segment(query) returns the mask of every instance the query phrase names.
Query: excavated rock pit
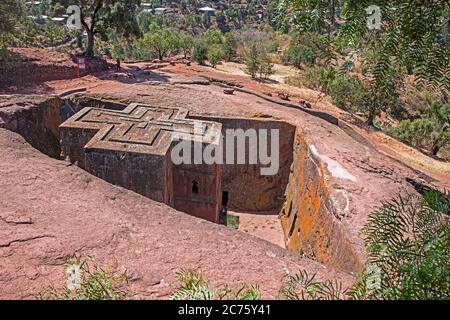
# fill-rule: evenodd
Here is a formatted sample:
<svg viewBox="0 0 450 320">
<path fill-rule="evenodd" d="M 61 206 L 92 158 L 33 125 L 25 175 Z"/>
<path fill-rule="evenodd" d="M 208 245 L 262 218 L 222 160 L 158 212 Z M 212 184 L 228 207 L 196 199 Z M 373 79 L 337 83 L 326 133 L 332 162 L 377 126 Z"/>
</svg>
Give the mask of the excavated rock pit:
<svg viewBox="0 0 450 320">
<path fill-rule="evenodd" d="M 334 205 L 340 199 L 326 185 L 323 165 L 313 150 L 308 146 L 301 129 L 282 121 L 260 118 L 207 117 L 197 114 L 188 114 L 190 118 L 216 121 L 222 123 L 222 130 L 231 129 L 280 129 L 280 169 L 275 176 L 260 176 L 260 165 L 224 165 L 222 185 L 228 199 L 228 208 L 237 211 L 258 213 L 270 211 L 279 213 L 287 250 L 313 258 L 328 265 L 347 272 L 359 270 L 362 264 L 361 258 L 354 250 L 348 239 L 348 235 L 339 220 L 339 212 Z M 0 114 L 0 127 L 19 133 L 29 143 L 36 149 L 55 159 L 60 159 L 60 142 L 59 125 L 69 117 L 85 107 L 97 107 L 118 110 L 122 110 L 127 105 L 111 101 L 98 100 L 81 95 L 76 95 L 65 99 L 54 96 L 38 96 L 31 98 L 13 98 L 14 103 L 8 104 L 8 97 L 1 97 Z"/>
</svg>

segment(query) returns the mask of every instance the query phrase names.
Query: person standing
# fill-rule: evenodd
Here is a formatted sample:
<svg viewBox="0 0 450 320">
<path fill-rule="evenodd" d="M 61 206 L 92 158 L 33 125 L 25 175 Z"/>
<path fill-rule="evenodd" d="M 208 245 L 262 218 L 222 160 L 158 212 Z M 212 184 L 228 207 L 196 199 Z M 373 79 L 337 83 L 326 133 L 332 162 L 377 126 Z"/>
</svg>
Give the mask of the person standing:
<svg viewBox="0 0 450 320">
<path fill-rule="evenodd" d="M 117 72 L 120 72 L 121 70 L 121 63 L 119 57 L 116 61 L 116 68 Z"/>
</svg>

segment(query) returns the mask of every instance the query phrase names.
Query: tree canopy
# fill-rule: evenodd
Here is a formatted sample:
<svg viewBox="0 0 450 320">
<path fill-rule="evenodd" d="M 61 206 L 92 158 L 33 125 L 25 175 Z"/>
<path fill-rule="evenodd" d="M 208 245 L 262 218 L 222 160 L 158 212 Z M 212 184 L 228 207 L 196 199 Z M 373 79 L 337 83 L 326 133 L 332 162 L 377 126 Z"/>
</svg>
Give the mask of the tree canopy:
<svg viewBox="0 0 450 320">
<path fill-rule="evenodd" d="M 91 56 L 94 54 L 94 44 L 95 36 L 98 34 L 105 38 L 108 29 L 113 29 L 120 34 L 126 37 L 137 34 L 139 31 L 136 19 L 141 0 L 52 0 L 52 5 L 58 5 L 59 9 L 65 11 L 69 5 L 78 5 L 81 10 L 81 23 L 88 36 L 88 44 L 84 55 Z"/>
<path fill-rule="evenodd" d="M 23 1 L 19 0 L 2 0 L 0 3 L 0 49 L 2 49 L 7 43 L 8 34 L 12 33 L 18 25 L 18 18 L 23 14 L 24 10 Z"/>
</svg>

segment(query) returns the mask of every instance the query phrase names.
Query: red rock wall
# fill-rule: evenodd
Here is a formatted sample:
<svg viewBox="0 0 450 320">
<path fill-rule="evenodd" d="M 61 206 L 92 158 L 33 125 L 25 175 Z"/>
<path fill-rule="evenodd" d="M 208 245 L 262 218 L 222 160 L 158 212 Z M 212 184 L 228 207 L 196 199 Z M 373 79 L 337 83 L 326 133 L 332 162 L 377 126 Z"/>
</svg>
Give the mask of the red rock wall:
<svg viewBox="0 0 450 320">
<path fill-rule="evenodd" d="M 337 219 L 334 214 L 334 207 L 330 195 L 330 191 L 324 179 L 324 167 L 317 158 L 311 153 L 305 140 L 298 129 L 295 138 L 293 163 L 291 169 L 288 185 L 285 194 L 286 199 L 281 212 L 281 220 L 287 248 L 291 251 L 297 252 L 332 267 L 348 272 L 358 271 L 361 267 L 362 262 L 354 250 L 348 238 L 346 229 L 342 222 Z"/>
<path fill-rule="evenodd" d="M 279 159 L 279 169 L 278 173 L 272 176 L 265 176 L 261 175 L 261 167 L 266 167 L 260 164 L 223 164 L 222 191 L 229 191 L 229 197 L 228 208 L 232 210 L 243 211 L 280 211 L 283 204 L 283 196 L 289 177 L 289 171 L 292 161 L 293 152 L 292 148 L 294 136 L 295 127 L 285 122 L 268 119 L 249 119 L 229 118 L 188 116 L 192 118 L 211 120 L 222 123 L 222 133 L 224 136 L 224 145 L 227 142 L 225 133 L 227 129 L 241 129 L 245 131 L 249 129 L 279 129 L 280 152 Z M 246 151 L 247 151 L 246 158 L 247 160 L 249 147 L 247 142 Z"/>
<path fill-rule="evenodd" d="M 60 111 L 65 101 L 55 96 L 49 98 L 44 96 L 36 96 L 26 97 L 23 101 L 11 95 L 11 105 L 0 109 L 0 126 L 17 133 L 24 137 L 27 142 L 43 153 L 55 158 L 59 158 L 60 154 L 59 139 L 59 126 L 63 121 Z"/>
</svg>

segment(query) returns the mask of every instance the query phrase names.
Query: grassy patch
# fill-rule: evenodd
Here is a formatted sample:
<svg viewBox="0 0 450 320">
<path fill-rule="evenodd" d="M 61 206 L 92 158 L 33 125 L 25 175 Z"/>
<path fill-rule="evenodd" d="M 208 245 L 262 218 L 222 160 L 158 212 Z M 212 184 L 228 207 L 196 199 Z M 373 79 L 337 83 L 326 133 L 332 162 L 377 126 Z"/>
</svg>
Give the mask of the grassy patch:
<svg viewBox="0 0 450 320">
<path fill-rule="evenodd" d="M 232 229 L 238 229 L 239 225 L 239 218 L 238 216 L 234 216 L 229 214 L 227 214 L 227 219 L 226 223 L 227 227 L 231 228 Z"/>
<path fill-rule="evenodd" d="M 86 259 L 76 258 L 70 260 L 65 263 L 66 267 L 66 277 L 67 275 L 66 287 L 59 289 L 51 286 L 37 294 L 36 298 L 40 300 L 121 300 L 125 299 L 129 296 L 128 287 L 128 276 L 124 273 L 113 272 L 107 268 L 98 266 L 93 257 L 87 257 Z"/>
</svg>

